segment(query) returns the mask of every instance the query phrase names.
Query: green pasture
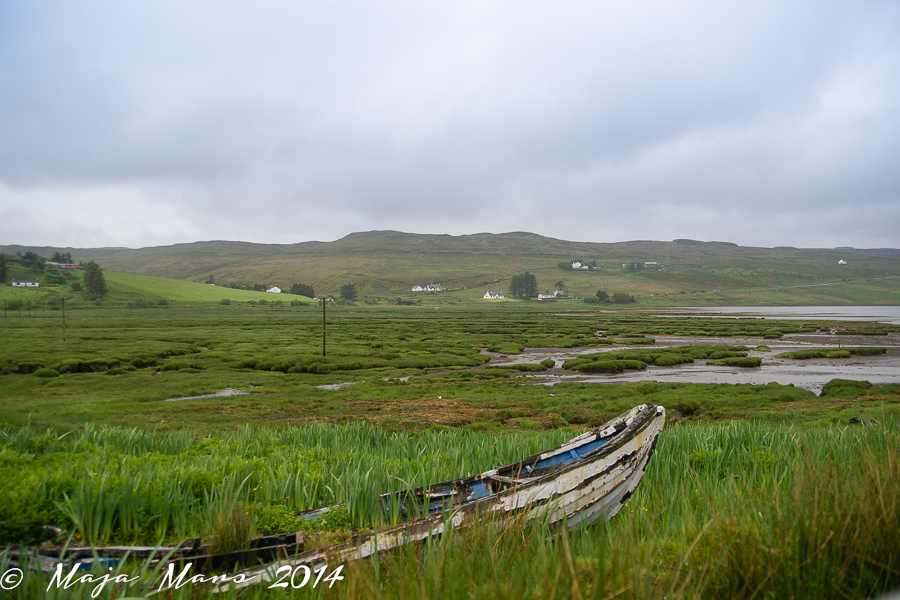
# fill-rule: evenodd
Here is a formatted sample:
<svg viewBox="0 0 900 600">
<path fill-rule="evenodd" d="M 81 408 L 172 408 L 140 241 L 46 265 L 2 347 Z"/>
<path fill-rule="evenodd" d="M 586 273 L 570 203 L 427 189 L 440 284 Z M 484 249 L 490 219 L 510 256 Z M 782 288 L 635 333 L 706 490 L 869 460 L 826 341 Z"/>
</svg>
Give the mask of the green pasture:
<svg viewBox="0 0 900 600">
<path fill-rule="evenodd" d="M 293 300 L 312 303 L 312 299 L 288 294 L 274 294 L 237 289 L 194 282 L 125 273 L 105 271 L 104 275 L 113 294 L 131 295 L 143 297 L 157 297 L 180 302 L 217 302 L 226 299 L 236 302 L 244 302 L 266 300 L 267 302 L 280 301 L 288 303 Z"/>
</svg>

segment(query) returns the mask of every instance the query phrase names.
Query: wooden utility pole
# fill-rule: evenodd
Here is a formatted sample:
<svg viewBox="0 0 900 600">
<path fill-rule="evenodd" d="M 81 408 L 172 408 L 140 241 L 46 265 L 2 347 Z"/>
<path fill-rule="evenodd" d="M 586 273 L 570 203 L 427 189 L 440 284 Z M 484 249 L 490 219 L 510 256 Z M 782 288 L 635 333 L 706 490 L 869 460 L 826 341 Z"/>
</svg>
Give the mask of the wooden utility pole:
<svg viewBox="0 0 900 600">
<path fill-rule="evenodd" d="M 65 311 L 65 296 L 61 296 L 62 308 L 62 323 L 63 341 L 66 342 L 66 334 Z"/>
<path fill-rule="evenodd" d="M 322 353 L 324 358 L 326 355 L 326 299 L 327 298 L 323 297 L 322 302 L 322 306 L 323 310 L 322 315 Z"/>
</svg>

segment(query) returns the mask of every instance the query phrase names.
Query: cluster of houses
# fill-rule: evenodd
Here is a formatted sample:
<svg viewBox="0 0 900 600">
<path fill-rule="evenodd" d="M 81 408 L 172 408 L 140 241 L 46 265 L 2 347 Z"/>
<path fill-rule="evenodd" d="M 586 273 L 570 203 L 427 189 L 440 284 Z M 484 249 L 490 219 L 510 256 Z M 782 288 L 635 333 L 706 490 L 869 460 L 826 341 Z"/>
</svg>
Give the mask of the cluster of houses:
<svg viewBox="0 0 900 600">
<path fill-rule="evenodd" d="M 39 280 L 19 280 L 13 279 L 11 285 L 13 287 L 39 287 Z"/>
<path fill-rule="evenodd" d="M 567 298 L 571 296 L 568 291 L 558 289 L 550 293 L 542 294 L 538 294 L 538 300 Z M 487 299 L 504 299 L 504 295 L 502 290 L 487 290 L 482 298 Z"/>
<path fill-rule="evenodd" d="M 443 291 L 441 284 L 438 283 L 434 284 L 429 284 L 423 287 L 418 285 L 412 287 L 411 290 L 413 292 L 439 292 Z"/>
<path fill-rule="evenodd" d="M 538 294 L 538 299 L 541 300 L 547 299 L 568 298 L 570 295 L 568 291 L 560 289 L 556 289 L 552 293 Z"/>
<path fill-rule="evenodd" d="M 658 270 L 667 271 L 667 268 L 663 267 L 656 261 L 645 261 L 642 268 L 646 270 Z M 623 269 L 627 269 L 636 263 L 623 263 L 622 266 Z M 690 265 L 684 265 L 690 268 L 693 267 Z"/>
</svg>

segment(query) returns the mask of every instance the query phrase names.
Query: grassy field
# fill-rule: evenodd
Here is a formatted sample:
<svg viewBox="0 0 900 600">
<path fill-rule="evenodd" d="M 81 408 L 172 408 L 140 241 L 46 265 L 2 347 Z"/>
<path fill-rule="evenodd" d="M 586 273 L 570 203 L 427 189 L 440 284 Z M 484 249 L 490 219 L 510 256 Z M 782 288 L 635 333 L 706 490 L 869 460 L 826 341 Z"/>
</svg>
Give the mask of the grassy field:
<svg viewBox="0 0 900 600">
<path fill-rule="evenodd" d="M 719 336 L 755 336 L 759 345 L 789 333 L 832 330 L 871 334 L 874 347 L 897 327 L 854 323 L 701 318 L 659 318 L 627 311 L 557 313 L 533 303 L 430 307 L 328 306 L 327 356 L 322 356 L 321 310 L 317 307 L 211 301 L 134 309 L 86 303 L 68 311 L 64 341 L 61 312 L 49 305 L 0 320 L 0 531 L 2 543 L 36 543 L 46 535 L 40 524 L 54 523 L 73 536 L 73 543 L 158 543 L 199 536 L 212 543 L 304 528 L 293 511 L 346 501 L 350 507 L 313 534 L 333 542 L 379 522 L 370 499 L 374 494 L 469 475 L 547 448 L 642 402 L 667 406 L 669 418 L 647 476 L 624 512 L 614 519 L 562 537 L 549 536 L 539 523 L 488 523 L 344 568 L 344 580 L 302 594 L 340 598 L 501 597 L 579 598 L 866 597 L 900 586 L 895 540 L 900 533 L 900 388 L 834 381 L 819 395 L 792 386 L 658 383 L 537 385 L 544 367 L 536 362 L 526 371 L 485 367 L 485 350 L 517 354 L 530 347 L 583 348 L 586 352 L 571 368 L 595 365 L 594 353 L 644 339 L 642 347 L 606 355 L 611 362 L 739 359 L 744 349 L 717 343 Z M 26 581 L 10 594 L 22 598 L 88 598 L 95 586 L 48 591 L 49 576 L 26 571 Z M 136 564 L 115 567 L 140 578 L 137 587 L 106 586 L 99 597 L 144 596 L 156 590 L 160 578 Z M 655 348 L 654 334 L 703 336 L 708 344 L 676 350 Z M 285 591 L 255 586 L 238 597 L 282 597 Z M 220 392 L 240 389 L 245 395 L 165 402 L 169 399 Z M 160 597 L 206 597 L 203 587 L 191 585 Z"/>
<path fill-rule="evenodd" d="M 205 284 L 201 283 L 134 274 L 105 271 L 104 277 L 109 291 L 105 299 L 108 303 L 125 306 L 130 302 L 140 301 L 155 302 L 162 300 L 169 302 L 219 302 L 224 299 L 234 302 L 264 301 L 289 303 L 293 301 L 309 304 L 313 302 L 310 298 L 287 294 L 272 294 Z M 0 301 L 21 300 L 37 305 L 63 296 L 75 302 L 74 306 L 88 301 L 83 299 L 83 294 L 72 290 L 71 285 L 46 286 L 31 289 L 0 286 Z M 40 273 L 33 270 L 21 272 L 21 278 L 40 278 Z M 74 275 L 79 282 L 83 272 L 77 270 Z"/>
</svg>

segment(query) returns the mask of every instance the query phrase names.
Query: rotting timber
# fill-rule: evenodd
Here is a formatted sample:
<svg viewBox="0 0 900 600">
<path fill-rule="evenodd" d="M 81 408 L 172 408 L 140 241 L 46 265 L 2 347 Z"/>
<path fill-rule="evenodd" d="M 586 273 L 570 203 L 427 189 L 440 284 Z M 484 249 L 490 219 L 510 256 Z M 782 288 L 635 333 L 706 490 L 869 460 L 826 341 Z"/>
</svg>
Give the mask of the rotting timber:
<svg viewBox="0 0 900 600">
<path fill-rule="evenodd" d="M 665 421 L 665 408 L 654 405 L 640 405 L 597 428 L 580 435 L 557 447 L 505 467 L 484 472 L 475 476 L 412 490 L 382 495 L 380 499 L 387 513 L 393 513 L 408 520 L 398 525 L 354 537 L 344 543 L 315 549 L 259 567 L 241 571 L 243 582 L 229 581 L 218 586 L 214 592 L 271 581 L 279 569 L 305 566 L 315 570 L 327 564 L 341 564 L 406 544 L 439 535 L 448 527 L 460 527 L 472 523 L 480 516 L 518 514 L 527 519 L 542 518 L 552 526 L 574 529 L 604 516 L 611 518 L 619 512 L 640 483 Z M 306 518 L 315 519 L 327 513 L 331 507 L 299 513 Z"/>
</svg>

